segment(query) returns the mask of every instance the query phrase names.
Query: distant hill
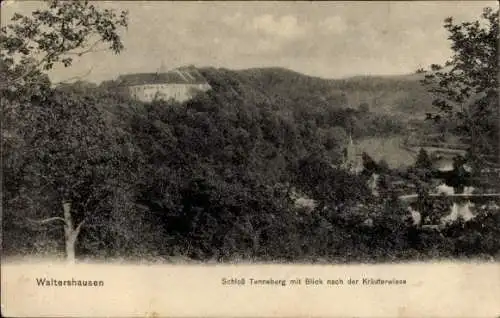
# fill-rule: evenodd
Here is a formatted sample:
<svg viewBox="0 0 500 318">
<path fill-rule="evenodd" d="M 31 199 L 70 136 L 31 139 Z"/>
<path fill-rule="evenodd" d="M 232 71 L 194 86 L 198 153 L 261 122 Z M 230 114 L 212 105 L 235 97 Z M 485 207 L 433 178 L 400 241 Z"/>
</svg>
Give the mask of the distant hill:
<svg viewBox="0 0 500 318">
<path fill-rule="evenodd" d="M 268 108 L 286 117 L 291 116 L 292 113 L 311 114 L 323 113 L 330 109 L 339 109 L 348 107 L 347 100 L 341 92 L 334 90 L 328 82 L 322 79 L 308 76 L 288 70 L 279 68 L 271 68 L 240 70 L 233 70 L 209 68 L 201 68 L 200 72 L 207 80 L 212 88 L 212 92 L 219 97 L 230 99 L 236 98 L 246 104 Z"/>
<path fill-rule="evenodd" d="M 346 94 L 349 104 L 354 106 L 363 103 L 368 103 L 371 111 L 383 113 L 390 113 L 394 115 L 405 115 L 413 118 L 424 116 L 426 112 L 435 111 L 432 105 L 433 96 L 419 83 L 423 78 L 423 74 L 410 74 L 412 75 L 390 76 L 362 76 L 349 78 L 341 80 L 331 80 L 332 86 Z"/>
<path fill-rule="evenodd" d="M 343 79 L 327 79 L 305 75 L 297 72 L 282 68 L 255 68 L 243 70 L 235 70 L 208 68 L 201 68 L 200 71 L 212 86 L 230 85 L 237 92 L 243 96 L 260 99 L 266 99 L 266 97 L 278 97 L 296 102 L 303 102 L 316 108 L 343 108 L 348 107 L 356 109 L 363 103 L 367 104 L 371 112 L 393 115 L 402 118 L 421 118 L 428 112 L 433 110 L 432 97 L 418 81 L 423 78 L 423 74 L 416 74 L 393 76 L 359 76 Z"/>
</svg>

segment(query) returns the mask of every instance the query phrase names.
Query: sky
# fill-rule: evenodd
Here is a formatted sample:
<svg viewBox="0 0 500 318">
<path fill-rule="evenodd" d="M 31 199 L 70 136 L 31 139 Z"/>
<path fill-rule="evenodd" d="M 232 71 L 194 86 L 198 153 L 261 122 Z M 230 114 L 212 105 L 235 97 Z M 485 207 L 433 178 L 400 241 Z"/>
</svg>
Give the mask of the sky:
<svg viewBox="0 0 500 318">
<path fill-rule="evenodd" d="M 284 2 L 251 2 L 122 1 L 98 1 L 97 6 L 129 11 L 129 27 L 122 33 L 125 49 L 119 56 L 108 52 L 96 52 L 76 60 L 71 68 L 58 68 L 49 73 L 53 81 L 62 81 L 76 76 L 94 82 L 116 78 L 120 74 L 157 71 L 162 64 L 168 69 L 186 65 L 222 67 L 232 69 L 275 66 L 288 68 L 305 74 L 327 78 L 339 78 L 358 75 L 387 75 L 412 73 L 418 68 L 445 61 L 451 54 L 450 45 L 442 21 L 450 15 L 458 21 L 469 21 L 477 19 L 486 5 L 497 9 L 497 1 L 351 2 Z M 11 0 L 2 5 L 2 25 L 15 13 L 29 14 L 34 8 L 42 6 L 41 2 Z"/>
</svg>

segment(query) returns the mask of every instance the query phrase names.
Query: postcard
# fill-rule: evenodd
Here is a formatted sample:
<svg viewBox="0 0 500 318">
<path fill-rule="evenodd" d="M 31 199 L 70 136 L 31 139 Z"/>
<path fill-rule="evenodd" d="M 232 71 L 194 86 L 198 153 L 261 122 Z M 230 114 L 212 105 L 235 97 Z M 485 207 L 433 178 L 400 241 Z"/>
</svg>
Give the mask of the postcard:
<svg viewBox="0 0 500 318">
<path fill-rule="evenodd" d="M 1 3 L 0 57 L 2 212 L 1 313 L 7 317 L 500 317 L 500 120 L 498 80 L 498 1 L 371 2 L 329 1 L 11 1 Z"/>
</svg>

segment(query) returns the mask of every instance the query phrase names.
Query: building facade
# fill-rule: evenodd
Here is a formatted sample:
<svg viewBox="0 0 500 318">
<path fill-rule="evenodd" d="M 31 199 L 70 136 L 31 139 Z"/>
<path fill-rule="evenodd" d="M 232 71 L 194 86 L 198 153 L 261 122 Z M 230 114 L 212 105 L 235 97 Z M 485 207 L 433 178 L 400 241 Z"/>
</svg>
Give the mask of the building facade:
<svg viewBox="0 0 500 318">
<path fill-rule="evenodd" d="M 163 100 L 167 101 L 172 99 L 179 102 L 183 102 L 192 98 L 196 93 L 208 91 L 211 87 L 201 73 L 193 66 L 188 68 L 180 68 L 166 72 L 131 74 L 119 76 L 118 80 L 121 86 L 126 88 L 132 97 L 144 102 L 150 102 L 154 100 Z"/>
</svg>

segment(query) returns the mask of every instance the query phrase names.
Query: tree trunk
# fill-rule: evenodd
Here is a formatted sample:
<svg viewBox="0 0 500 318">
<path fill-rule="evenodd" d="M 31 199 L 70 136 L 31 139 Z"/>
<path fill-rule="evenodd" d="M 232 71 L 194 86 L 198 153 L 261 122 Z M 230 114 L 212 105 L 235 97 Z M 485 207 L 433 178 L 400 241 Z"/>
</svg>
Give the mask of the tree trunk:
<svg viewBox="0 0 500 318">
<path fill-rule="evenodd" d="M 66 255 L 66 261 L 69 263 L 74 264 L 75 262 L 75 246 L 76 240 L 69 238 L 71 239 L 66 239 L 65 243 Z"/>
<path fill-rule="evenodd" d="M 83 225 L 84 221 L 78 224 L 77 228 L 74 228 L 72 215 L 71 214 L 71 202 L 63 202 L 63 207 L 65 224 L 64 228 L 65 236 L 65 244 L 66 258 L 67 262 L 72 264 L 75 263 L 76 258 L 75 249 L 77 238 L 79 234 L 82 225 Z"/>
<path fill-rule="evenodd" d="M 259 230 L 253 233 L 252 234 L 252 249 L 253 255 L 255 258 L 258 254 L 260 249 L 260 237 L 261 231 Z"/>
</svg>

